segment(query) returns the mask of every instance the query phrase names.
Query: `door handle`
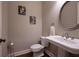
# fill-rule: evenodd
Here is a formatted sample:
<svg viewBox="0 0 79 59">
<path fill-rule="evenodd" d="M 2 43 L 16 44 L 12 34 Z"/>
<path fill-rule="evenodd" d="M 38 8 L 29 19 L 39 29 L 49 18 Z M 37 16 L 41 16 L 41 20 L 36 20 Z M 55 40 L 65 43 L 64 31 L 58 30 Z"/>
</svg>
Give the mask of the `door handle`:
<svg viewBox="0 0 79 59">
<path fill-rule="evenodd" d="M 0 43 L 3 42 L 7 41 L 4 39 L 0 39 Z"/>
</svg>

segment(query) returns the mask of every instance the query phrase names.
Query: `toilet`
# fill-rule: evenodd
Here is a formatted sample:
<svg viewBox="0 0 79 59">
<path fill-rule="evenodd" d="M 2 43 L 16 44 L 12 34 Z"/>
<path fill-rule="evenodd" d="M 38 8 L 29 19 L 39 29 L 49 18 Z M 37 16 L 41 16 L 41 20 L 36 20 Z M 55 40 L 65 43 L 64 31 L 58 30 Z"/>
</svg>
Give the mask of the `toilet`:
<svg viewBox="0 0 79 59">
<path fill-rule="evenodd" d="M 48 46 L 48 44 L 45 38 L 46 37 L 41 37 L 41 44 L 35 44 L 30 47 L 30 48 L 33 53 L 34 58 L 35 57 L 39 57 L 44 56 L 44 48 Z"/>
</svg>

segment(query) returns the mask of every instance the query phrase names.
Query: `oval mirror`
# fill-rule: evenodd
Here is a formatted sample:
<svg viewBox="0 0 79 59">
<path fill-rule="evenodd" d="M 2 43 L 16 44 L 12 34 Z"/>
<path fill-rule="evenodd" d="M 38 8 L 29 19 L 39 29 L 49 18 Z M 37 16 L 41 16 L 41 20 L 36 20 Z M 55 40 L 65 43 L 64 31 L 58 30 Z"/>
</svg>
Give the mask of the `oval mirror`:
<svg viewBox="0 0 79 59">
<path fill-rule="evenodd" d="M 79 28 L 79 13 L 78 15 L 79 11 L 78 8 L 79 10 L 79 2 L 75 1 L 68 1 L 66 2 L 65 2 L 60 11 L 60 15 L 59 15 L 61 26 L 65 27 L 64 28 L 64 29 L 71 30 L 75 30 Z"/>
</svg>

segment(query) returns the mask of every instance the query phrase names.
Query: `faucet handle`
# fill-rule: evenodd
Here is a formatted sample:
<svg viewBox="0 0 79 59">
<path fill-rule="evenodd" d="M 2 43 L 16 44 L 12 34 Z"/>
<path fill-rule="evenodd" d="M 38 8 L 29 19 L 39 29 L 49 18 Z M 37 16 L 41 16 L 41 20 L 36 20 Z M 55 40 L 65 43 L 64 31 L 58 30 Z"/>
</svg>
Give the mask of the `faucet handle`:
<svg viewBox="0 0 79 59">
<path fill-rule="evenodd" d="M 71 37 L 72 41 L 74 38 L 75 37 Z"/>
<path fill-rule="evenodd" d="M 64 37 L 65 36 L 69 36 L 68 33 L 64 33 L 62 36 Z"/>
<path fill-rule="evenodd" d="M 66 36 L 69 36 L 68 33 L 65 33 Z"/>
<path fill-rule="evenodd" d="M 65 37 L 65 33 L 64 34 L 63 32 L 62 37 Z"/>
<path fill-rule="evenodd" d="M 69 37 L 68 33 L 65 33 L 66 38 L 70 38 Z"/>
</svg>

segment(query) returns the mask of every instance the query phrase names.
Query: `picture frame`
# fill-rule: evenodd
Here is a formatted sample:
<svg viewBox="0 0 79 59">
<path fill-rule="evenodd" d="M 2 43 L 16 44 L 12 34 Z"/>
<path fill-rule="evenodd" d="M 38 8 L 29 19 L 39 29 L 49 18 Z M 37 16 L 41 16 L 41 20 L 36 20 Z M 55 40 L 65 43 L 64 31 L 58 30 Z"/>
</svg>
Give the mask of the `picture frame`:
<svg viewBox="0 0 79 59">
<path fill-rule="evenodd" d="M 26 7 L 21 5 L 18 5 L 18 14 L 22 15 L 26 15 Z"/>
<path fill-rule="evenodd" d="M 36 24 L 36 17 L 34 16 L 30 16 L 30 24 Z"/>
</svg>

